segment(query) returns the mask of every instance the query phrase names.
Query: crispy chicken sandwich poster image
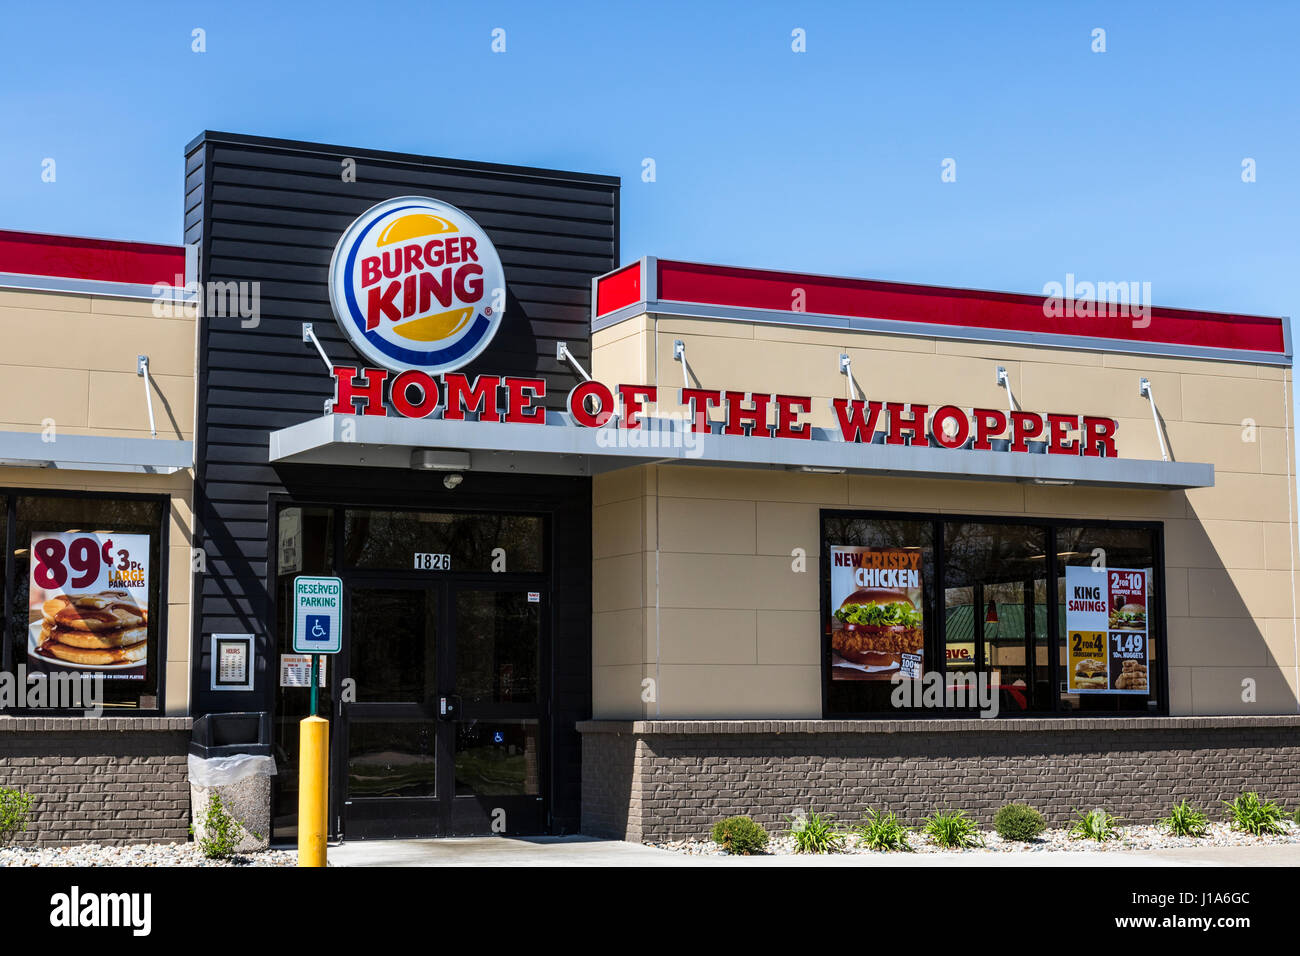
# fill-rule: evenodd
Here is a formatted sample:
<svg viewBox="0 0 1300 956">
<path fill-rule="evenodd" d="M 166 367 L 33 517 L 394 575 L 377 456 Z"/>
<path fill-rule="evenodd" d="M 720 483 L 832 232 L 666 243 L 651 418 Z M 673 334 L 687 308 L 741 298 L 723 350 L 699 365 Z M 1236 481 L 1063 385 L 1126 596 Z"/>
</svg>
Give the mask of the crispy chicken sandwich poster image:
<svg viewBox="0 0 1300 956">
<path fill-rule="evenodd" d="M 882 548 L 851 546 L 832 546 L 830 550 L 830 628 L 832 657 L 832 680 L 890 680 L 896 675 L 920 679 L 924 669 L 923 591 L 920 548 Z"/>
<path fill-rule="evenodd" d="M 148 595 L 150 542 L 148 535 L 74 532 L 34 532 L 30 543 L 28 666 L 34 670 L 67 670 L 91 674 L 97 673 L 108 679 L 145 679 L 147 663 Z"/>
<path fill-rule="evenodd" d="M 1068 687 L 1070 693 L 1124 693 L 1146 695 L 1148 691 L 1149 635 L 1147 619 L 1148 571 L 1139 569 L 1095 568 L 1088 566 L 1067 566 L 1066 571 L 1067 604 L 1066 609 Z"/>
</svg>

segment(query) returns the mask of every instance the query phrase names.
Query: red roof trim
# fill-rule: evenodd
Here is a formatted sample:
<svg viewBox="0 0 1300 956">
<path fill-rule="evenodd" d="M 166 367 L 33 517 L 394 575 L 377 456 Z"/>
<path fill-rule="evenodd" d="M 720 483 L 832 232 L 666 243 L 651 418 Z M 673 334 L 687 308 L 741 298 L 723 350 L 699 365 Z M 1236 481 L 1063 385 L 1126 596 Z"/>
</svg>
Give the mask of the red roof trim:
<svg viewBox="0 0 1300 956">
<path fill-rule="evenodd" d="M 641 277 L 641 263 L 638 261 L 597 279 L 595 311 L 597 316 L 602 316 L 642 300 Z"/>
<path fill-rule="evenodd" d="M 176 246 L 0 230 L 0 273 L 55 277 L 143 285 L 162 283 L 175 284 L 177 276 L 185 276 L 185 248 Z"/>
<path fill-rule="evenodd" d="M 1043 296 L 971 290 L 658 260 L 657 265 L 658 300 L 790 312 L 797 288 L 803 290 L 802 310 L 807 313 L 937 325 L 950 327 L 1112 340 L 1286 354 L 1285 322 L 1282 318 L 1152 307 L 1147 316 L 1046 316 Z"/>
</svg>

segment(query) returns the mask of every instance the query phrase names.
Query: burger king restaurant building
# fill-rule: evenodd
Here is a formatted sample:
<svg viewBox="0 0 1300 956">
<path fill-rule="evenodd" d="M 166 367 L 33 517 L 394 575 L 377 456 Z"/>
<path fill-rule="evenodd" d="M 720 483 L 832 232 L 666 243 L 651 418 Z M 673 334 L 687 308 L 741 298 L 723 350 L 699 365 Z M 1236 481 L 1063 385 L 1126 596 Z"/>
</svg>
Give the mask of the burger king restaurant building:
<svg viewBox="0 0 1300 956">
<path fill-rule="evenodd" d="M 1207 804 L 1249 787 L 1297 802 L 1296 514 L 1289 327 L 1284 319 L 1083 302 L 642 258 L 625 264 L 619 248 L 619 182 L 609 177 L 209 133 L 187 146 L 185 245 L 195 249 L 198 286 L 258 284 L 257 316 L 206 314 L 198 321 L 192 541 L 167 542 L 202 554 L 182 631 L 170 614 L 168 646 L 187 647 L 189 685 L 177 719 L 237 711 L 264 714 L 275 777 L 274 836 L 295 833 L 297 728 L 310 698 L 291 640 L 294 578 L 336 576 L 343 587 L 343 652 L 327 659 L 320 708 L 331 720 L 331 831 L 346 839 L 481 833 L 586 833 L 643 840 L 698 835 L 717 817 L 744 812 L 772 825 L 800 807 L 855 817 L 871 805 L 915 818 L 943 804 L 986 818 L 1005 801 L 1024 798 L 1060 821 L 1085 802 L 1108 801 L 1143 816 L 1183 797 Z M 252 634 L 251 687 L 231 691 L 212 678 L 212 634 Z"/>
</svg>

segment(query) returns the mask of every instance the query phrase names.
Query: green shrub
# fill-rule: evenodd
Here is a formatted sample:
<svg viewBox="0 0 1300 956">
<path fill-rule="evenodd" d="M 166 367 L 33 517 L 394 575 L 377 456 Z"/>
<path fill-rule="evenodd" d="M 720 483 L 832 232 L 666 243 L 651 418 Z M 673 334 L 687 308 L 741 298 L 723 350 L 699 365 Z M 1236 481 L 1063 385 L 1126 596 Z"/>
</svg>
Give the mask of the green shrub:
<svg viewBox="0 0 1300 956">
<path fill-rule="evenodd" d="M 1037 809 L 1025 804 L 1011 803 L 1000 808 L 994 818 L 994 830 L 1005 840 L 1024 842 L 1034 841 L 1046 828 L 1046 819 Z"/>
<path fill-rule="evenodd" d="M 1300 809 L 1298 809 L 1292 814 L 1292 819 L 1295 824 L 1300 825 Z"/>
<path fill-rule="evenodd" d="M 1073 824 L 1069 831 L 1071 839 L 1091 839 L 1099 843 L 1118 838 L 1118 819 L 1104 809 L 1098 808 L 1085 812 L 1078 812 L 1079 816 Z"/>
<path fill-rule="evenodd" d="M 740 855 L 749 855 L 763 852 L 767 844 L 769 837 L 764 827 L 748 816 L 732 816 L 716 822 L 712 829 L 712 840 L 728 852 Z"/>
<path fill-rule="evenodd" d="M 811 810 L 807 815 L 799 814 L 787 817 L 791 825 L 789 831 L 795 842 L 797 853 L 828 853 L 842 851 L 844 844 L 844 835 L 834 823 L 832 814 L 821 814 Z"/>
<path fill-rule="evenodd" d="M 860 844 L 876 851 L 912 851 L 908 840 L 909 829 L 903 825 L 892 811 L 880 812 L 869 808 L 861 823 L 856 829 Z"/>
<path fill-rule="evenodd" d="M 1204 836 L 1207 831 L 1209 823 L 1208 817 L 1184 800 L 1172 807 L 1169 815 L 1158 821 L 1158 825 L 1169 831 L 1174 836 L 1198 838 Z"/>
<path fill-rule="evenodd" d="M 925 820 L 923 830 L 940 847 L 963 849 L 983 845 L 984 841 L 980 833 L 977 823 L 962 810 L 953 811 L 937 811 Z"/>
<path fill-rule="evenodd" d="M 17 834 L 27 830 L 32 802 L 32 796 L 20 790 L 0 788 L 0 845 L 8 844 Z"/>
<path fill-rule="evenodd" d="M 1258 836 L 1284 833 L 1283 821 L 1285 817 L 1285 811 L 1275 802 L 1262 799 L 1257 792 L 1246 792 L 1232 801 L 1222 801 L 1227 809 L 1226 815 L 1232 822 L 1233 828 Z"/>
<path fill-rule="evenodd" d="M 205 813 L 202 836 L 198 841 L 200 849 L 204 856 L 211 859 L 220 859 L 232 856 L 236 847 L 242 839 L 242 828 L 226 811 L 218 794 L 214 792 L 210 796 Z"/>
</svg>

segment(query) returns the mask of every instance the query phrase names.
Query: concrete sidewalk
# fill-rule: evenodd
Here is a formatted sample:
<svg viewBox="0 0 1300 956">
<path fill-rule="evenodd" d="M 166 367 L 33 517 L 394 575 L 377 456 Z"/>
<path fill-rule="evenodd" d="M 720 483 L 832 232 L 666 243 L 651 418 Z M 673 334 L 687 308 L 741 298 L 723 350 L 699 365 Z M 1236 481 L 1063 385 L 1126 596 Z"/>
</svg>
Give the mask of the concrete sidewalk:
<svg viewBox="0 0 1300 956">
<path fill-rule="evenodd" d="M 564 837 L 508 838 L 496 837 L 429 840 L 366 841 L 329 846 L 329 865 L 344 867 L 387 866 L 650 866 L 901 866 L 905 867 L 952 866 L 1034 867 L 1099 866 L 1185 867 L 1190 866 L 1300 866 L 1300 844 L 1155 850 L 1054 852 L 837 854 L 825 856 L 762 856 L 746 857 L 694 856 L 625 842 L 576 836 Z"/>
</svg>

